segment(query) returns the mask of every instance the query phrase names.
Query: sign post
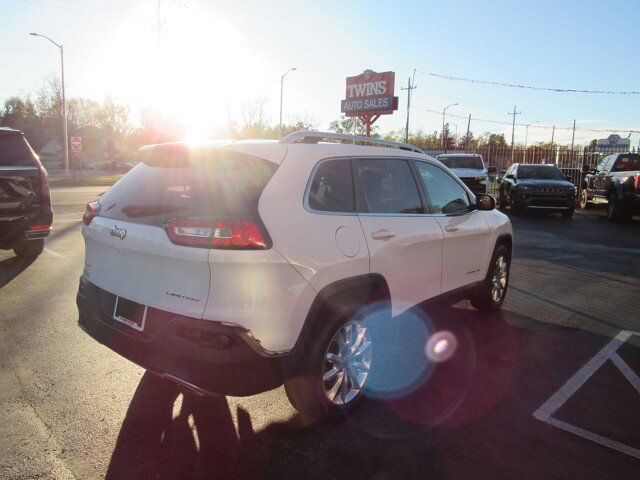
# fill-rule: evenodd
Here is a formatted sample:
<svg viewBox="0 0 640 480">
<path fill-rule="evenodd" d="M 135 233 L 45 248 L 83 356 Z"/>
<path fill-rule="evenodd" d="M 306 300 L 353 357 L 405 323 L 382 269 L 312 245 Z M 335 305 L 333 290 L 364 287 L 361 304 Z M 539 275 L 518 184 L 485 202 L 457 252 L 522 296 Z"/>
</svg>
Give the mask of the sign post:
<svg viewBox="0 0 640 480">
<path fill-rule="evenodd" d="M 392 114 L 398 108 L 398 97 L 394 97 L 395 73 L 390 71 L 378 73 L 371 70 L 365 70 L 361 75 L 346 78 L 346 93 L 345 98 L 341 103 L 341 112 L 350 117 L 359 117 L 366 127 L 366 135 L 370 137 L 371 125 L 382 115 Z"/>
</svg>

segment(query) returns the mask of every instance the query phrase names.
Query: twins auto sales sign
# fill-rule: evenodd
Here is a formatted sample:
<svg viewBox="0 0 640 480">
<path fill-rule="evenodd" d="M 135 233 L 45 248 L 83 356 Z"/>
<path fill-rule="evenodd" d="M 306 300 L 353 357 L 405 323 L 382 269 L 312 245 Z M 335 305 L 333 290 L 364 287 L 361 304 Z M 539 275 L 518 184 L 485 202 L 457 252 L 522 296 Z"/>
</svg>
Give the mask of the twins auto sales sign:
<svg viewBox="0 0 640 480">
<path fill-rule="evenodd" d="M 346 78 L 346 98 L 341 103 L 341 111 L 347 116 L 372 116 L 388 114 L 392 114 L 398 107 L 398 98 L 394 97 L 395 77 L 395 73 L 390 71 L 380 73 L 368 70 L 357 76 Z"/>
</svg>

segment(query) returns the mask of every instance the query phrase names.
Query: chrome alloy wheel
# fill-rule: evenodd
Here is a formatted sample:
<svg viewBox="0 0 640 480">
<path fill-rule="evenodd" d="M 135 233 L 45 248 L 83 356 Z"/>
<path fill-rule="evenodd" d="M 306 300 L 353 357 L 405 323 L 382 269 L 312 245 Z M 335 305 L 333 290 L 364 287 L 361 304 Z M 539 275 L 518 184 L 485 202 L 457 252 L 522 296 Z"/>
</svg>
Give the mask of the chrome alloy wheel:
<svg viewBox="0 0 640 480">
<path fill-rule="evenodd" d="M 328 400 L 335 405 L 346 405 L 356 397 L 363 387 L 367 378 L 371 364 L 372 346 L 369 332 L 363 324 L 357 321 L 351 320 L 340 328 L 331 341 L 325 355 L 322 375 L 323 387 Z"/>
<path fill-rule="evenodd" d="M 507 284 L 508 270 L 508 263 L 506 258 L 503 254 L 496 259 L 491 280 L 491 295 L 494 302 L 500 302 L 505 294 Z"/>
</svg>

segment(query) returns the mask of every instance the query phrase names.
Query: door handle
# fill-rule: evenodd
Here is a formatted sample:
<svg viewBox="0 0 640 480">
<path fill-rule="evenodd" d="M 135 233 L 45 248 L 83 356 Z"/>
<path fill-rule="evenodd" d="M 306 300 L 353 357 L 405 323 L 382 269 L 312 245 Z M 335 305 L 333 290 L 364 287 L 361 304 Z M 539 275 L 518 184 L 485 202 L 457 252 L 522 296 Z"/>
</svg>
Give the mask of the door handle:
<svg viewBox="0 0 640 480">
<path fill-rule="evenodd" d="M 460 227 L 449 225 L 445 227 L 445 231 L 450 233 L 454 233 L 458 231 Z"/>
<path fill-rule="evenodd" d="M 382 230 L 378 230 L 371 233 L 371 238 L 374 239 L 386 239 L 394 237 L 396 235 L 394 232 L 384 229 L 380 229 Z"/>
</svg>

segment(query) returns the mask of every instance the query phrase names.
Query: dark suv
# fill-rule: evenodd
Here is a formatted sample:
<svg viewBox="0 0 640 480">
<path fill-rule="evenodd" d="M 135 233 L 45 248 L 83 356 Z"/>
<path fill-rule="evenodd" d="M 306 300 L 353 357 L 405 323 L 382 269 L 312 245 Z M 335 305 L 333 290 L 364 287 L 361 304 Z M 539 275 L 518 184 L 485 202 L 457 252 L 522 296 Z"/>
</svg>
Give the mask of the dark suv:
<svg viewBox="0 0 640 480">
<path fill-rule="evenodd" d="M 590 207 L 592 203 L 607 203 L 607 216 L 612 221 L 624 218 L 629 219 L 635 214 L 640 214 L 640 154 L 634 153 L 616 153 L 603 158 L 594 170 L 590 170 L 588 165 L 583 165 L 584 178 L 580 204 L 581 208 L 586 209 Z"/>
<path fill-rule="evenodd" d="M 566 180 L 565 176 L 555 165 L 541 164 L 513 164 L 506 172 L 500 183 L 499 190 L 499 204 L 502 209 L 509 205 L 513 214 L 517 214 L 526 209 L 540 209 L 552 212 L 560 212 L 566 218 L 571 217 L 574 211 L 576 190 L 574 184 Z"/>
<path fill-rule="evenodd" d="M 13 249 L 18 257 L 32 258 L 37 256 L 44 250 L 44 238 L 50 234 L 53 217 L 47 172 L 21 132 L 10 128 L 0 127 L 0 249 Z"/>
</svg>

